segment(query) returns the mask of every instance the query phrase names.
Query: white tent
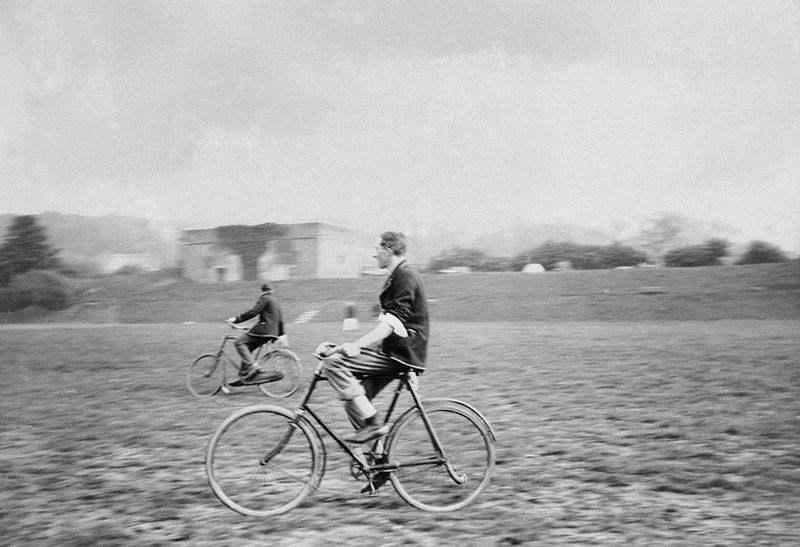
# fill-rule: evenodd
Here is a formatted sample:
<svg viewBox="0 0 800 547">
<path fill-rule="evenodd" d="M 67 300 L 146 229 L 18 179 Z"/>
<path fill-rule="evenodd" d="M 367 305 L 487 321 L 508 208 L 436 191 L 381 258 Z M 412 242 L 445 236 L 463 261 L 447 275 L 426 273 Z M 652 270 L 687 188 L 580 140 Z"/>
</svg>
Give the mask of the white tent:
<svg viewBox="0 0 800 547">
<path fill-rule="evenodd" d="M 540 273 L 545 272 L 545 268 L 540 264 L 529 264 L 525 265 L 522 271 L 524 273 Z"/>
</svg>

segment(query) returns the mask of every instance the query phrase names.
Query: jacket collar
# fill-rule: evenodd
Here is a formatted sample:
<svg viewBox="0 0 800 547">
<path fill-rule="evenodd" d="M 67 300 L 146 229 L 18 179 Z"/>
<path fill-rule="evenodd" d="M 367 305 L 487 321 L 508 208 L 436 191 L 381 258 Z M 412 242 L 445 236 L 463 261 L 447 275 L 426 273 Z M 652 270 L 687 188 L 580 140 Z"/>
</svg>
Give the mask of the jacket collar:
<svg viewBox="0 0 800 547">
<path fill-rule="evenodd" d="M 401 269 L 406 263 L 406 259 L 404 257 L 390 272 L 384 284 L 384 290 L 390 286 L 397 271 Z"/>
</svg>

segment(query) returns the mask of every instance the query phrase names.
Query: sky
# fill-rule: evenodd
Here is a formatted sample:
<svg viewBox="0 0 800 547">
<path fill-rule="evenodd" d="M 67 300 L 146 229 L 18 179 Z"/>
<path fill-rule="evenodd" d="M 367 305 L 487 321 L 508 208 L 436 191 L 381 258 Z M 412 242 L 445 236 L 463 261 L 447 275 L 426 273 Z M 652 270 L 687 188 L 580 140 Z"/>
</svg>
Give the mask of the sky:
<svg viewBox="0 0 800 547">
<path fill-rule="evenodd" d="M 0 213 L 33 214 L 49 211 L 96 216 L 115 214 L 182 221 L 193 226 L 328 221 L 359 229 L 419 231 L 438 224 L 469 235 L 492 232 L 513 224 L 572 223 L 590 226 L 634 227 L 664 211 L 732 227 L 740 240 L 760 239 L 800 252 L 800 1 L 759 0 L 437 1 L 324 1 L 0 0 Z"/>
</svg>

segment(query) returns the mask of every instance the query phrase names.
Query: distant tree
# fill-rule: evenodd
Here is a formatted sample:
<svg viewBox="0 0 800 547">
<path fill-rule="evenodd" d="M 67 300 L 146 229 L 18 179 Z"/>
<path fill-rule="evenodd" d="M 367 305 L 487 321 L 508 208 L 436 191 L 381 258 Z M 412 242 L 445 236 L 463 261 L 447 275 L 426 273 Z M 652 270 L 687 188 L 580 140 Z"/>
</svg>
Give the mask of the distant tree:
<svg viewBox="0 0 800 547">
<path fill-rule="evenodd" d="M 641 247 L 648 251 L 652 257 L 661 257 L 668 248 L 675 243 L 682 232 L 686 223 L 686 219 L 673 213 L 661 212 L 654 218 L 649 221 L 639 234 L 638 239 L 641 240 Z"/>
<path fill-rule="evenodd" d="M 457 246 L 441 253 L 429 261 L 428 270 L 435 271 L 457 267 L 467 267 L 474 271 L 509 271 L 511 264 L 510 258 L 502 257 L 495 257 L 487 256 L 485 252 L 477 249 L 465 248 Z"/>
<path fill-rule="evenodd" d="M 636 266 L 647 261 L 647 253 L 629 246 L 618 243 L 599 248 L 599 261 L 597 265 L 601 268 L 606 269 L 621 267 L 625 267 Z"/>
<path fill-rule="evenodd" d="M 559 261 L 569 261 L 577 255 L 578 245 L 571 242 L 552 241 L 548 241 L 541 245 L 517 256 L 514 262 L 514 270 L 522 270 L 528 263 L 536 263 L 540 264 L 547 270 L 552 270 Z"/>
<path fill-rule="evenodd" d="M 738 265 L 785 262 L 789 259 L 780 248 L 763 241 L 755 241 L 750 243 L 748 249 L 742 257 L 737 263 Z"/>
<path fill-rule="evenodd" d="M 727 255 L 730 244 L 727 240 L 719 238 L 712 238 L 705 242 L 705 246 L 709 255 L 714 258 L 719 262 L 719 260 Z"/>
<path fill-rule="evenodd" d="M 0 248 L 0 286 L 7 286 L 14 276 L 34 270 L 43 270 L 56 268 L 60 265 L 56 256 L 59 251 L 50 246 L 45 229 L 37 221 L 35 216 L 24 215 L 14 217 L 8 229 L 4 243 Z"/>
<path fill-rule="evenodd" d="M 10 284 L 0 290 L 0 298 L 3 302 L 0 306 L 0 311 L 13 311 L 34 305 L 49 310 L 61 310 L 69 307 L 74 290 L 66 279 L 54 271 L 50 270 L 32 270 L 15 276 Z"/>
<path fill-rule="evenodd" d="M 618 267 L 635 266 L 647 260 L 645 252 L 617 243 L 605 246 L 595 245 L 584 245 L 567 242 L 550 241 L 518 256 L 513 260 L 514 270 L 520 270 L 528 263 L 539 263 L 547 270 L 553 270 L 559 262 L 569 262 L 574 269 L 584 270 L 595 269 L 610 269 Z"/>
<path fill-rule="evenodd" d="M 285 226 L 272 223 L 265 223 L 258 225 L 229 225 L 216 228 L 217 234 L 222 244 L 226 246 L 241 257 L 243 270 L 243 279 L 248 280 L 256 280 L 258 273 L 258 259 L 266 250 L 267 241 L 276 239 L 285 234 L 286 230 Z"/>
<path fill-rule="evenodd" d="M 667 267 L 688 267 L 711 266 L 721 265 L 720 258 L 727 256 L 728 242 L 722 239 L 717 238 L 713 238 L 701 245 L 689 246 L 673 249 L 667 252 L 664 256 L 664 262 Z"/>
</svg>

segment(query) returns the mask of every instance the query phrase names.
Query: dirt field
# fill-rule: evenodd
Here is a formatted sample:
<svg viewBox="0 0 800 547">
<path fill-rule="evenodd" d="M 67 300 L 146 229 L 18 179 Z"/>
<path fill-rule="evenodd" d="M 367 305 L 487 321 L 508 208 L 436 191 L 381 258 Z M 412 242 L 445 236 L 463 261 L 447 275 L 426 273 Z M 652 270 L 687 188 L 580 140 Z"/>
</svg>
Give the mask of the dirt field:
<svg viewBox="0 0 800 547">
<path fill-rule="evenodd" d="M 253 389 L 203 400 L 190 397 L 183 384 L 183 370 L 194 354 L 213 349 L 225 331 L 221 324 L 15 327 L 0 329 L 3 356 L 0 406 L 3 415 L 0 448 L 0 542 L 5 545 L 163 544 L 172 542 L 195 545 L 506 545 L 523 544 L 796 545 L 800 539 L 800 385 L 800 321 L 727 320 L 675 322 L 435 323 L 430 371 L 420 381 L 425 396 L 453 396 L 473 403 L 485 413 L 498 433 L 498 466 L 490 487 L 473 506 L 453 514 L 431 515 L 406 506 L 389 486 L 373 497 L 365 497 L 330 442 L 327 474 L 313 499 L 287 515 L 265 521 L 240 517 L 216 501 L 203 475 L 203 448 L 216 425 L 236 407 L 261 403 L 291 404 L 296 400 L 268 400 Z M 340 322 L 290 325 L 291 346 L 300 354 L 308 372 L 313 363 L 310 354 L 318 341 L 343 339 Z M 345 425 L 341 408 L 327 388 L 319 404 L 335 423 Z"/>
</svg>

